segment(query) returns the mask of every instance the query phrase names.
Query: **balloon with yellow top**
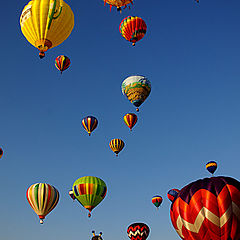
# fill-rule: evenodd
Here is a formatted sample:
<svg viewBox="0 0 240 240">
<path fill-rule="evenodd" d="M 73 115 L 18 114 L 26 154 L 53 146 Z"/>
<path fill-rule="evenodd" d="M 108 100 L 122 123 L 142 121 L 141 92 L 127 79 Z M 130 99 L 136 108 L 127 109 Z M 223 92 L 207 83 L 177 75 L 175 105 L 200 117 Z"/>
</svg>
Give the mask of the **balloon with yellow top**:
<svg viewBox="0 0 240 240">
<path fill-rule="evenodd" d="M 35 47 L 39 50 L 39 57 L 42 58 L 45 56 L 45 52 L 49 49 L 57 46 L 67 39 L 71 33 L 73 29 L 74 25 L 74 15 L 69 5 L 62 0 L 32 0 L 25 6 L 20 17 L 20 22 L 21 30 L 26 39 Z"/>
</svg>

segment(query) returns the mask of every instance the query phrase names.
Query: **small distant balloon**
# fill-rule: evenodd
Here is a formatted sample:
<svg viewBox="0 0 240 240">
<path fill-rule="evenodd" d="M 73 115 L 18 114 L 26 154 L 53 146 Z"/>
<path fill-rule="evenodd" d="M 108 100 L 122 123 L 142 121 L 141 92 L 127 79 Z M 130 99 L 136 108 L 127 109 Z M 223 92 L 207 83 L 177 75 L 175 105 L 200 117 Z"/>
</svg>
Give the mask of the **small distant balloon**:
<svg viewBox="0 0 240 240">
<path fill-rule="evenodd" d="M 1 147 L 0 149 L 0 157 L 1 159 L 3 155 L 3 151 Z"/>
<path fill-rule="evenodd" d="M 206 165 L 206 169 L 212 174 L 214 174 L 215 170 L 216 172 L 217 167 L 217 163 L 216 162 L 212 160 L 213 161 L 209 161 Z"/>
<path fill-rule="evenodd" d="M 173 202 L 174 200 L 177 196 L 180 191 L 179 189 L 172 189 L 168 191 L 167 196 L 170 201 Z"/>
<path fill-rule="evenodd" d="M 102 232 L 100 232 L 98 236 L 97 234 L 96 236 L 95 231 L 92 231 L 93 236 L 91 240 L 103 240 L 102 236 Z"/>
<path fill-rule="evenodd" d="M 82 125 L 87 132 L 88 132 L 89 136 L 90 136 L 93 130 L 95 130 L 98 124 L 98 120 L 94 117 L 92 116 L 88 116 L 84 118 L 83 117 L 82 124 Z"/>
<path fill-rule="evenodd" d="M 124 9 L 128 7 L 126 6 L 131 3 L 133 4 L 133 0 L 104 0 L 104 4 L 105 6 L 107 2 L 110 6 L 110 12 L 112 7 L 114 7 L 112 6 L 117 7 L 117 11 L 121 11 L 120 12 L 122 11 L 122 7 L 124 7 Z"/>
<path fill-rule="evenodd" d="M 161 196 L 157 195 L 155 196 L 153 196 L 152 199 L 152 203 L 158 208 L 161 204 L 163 200 L 163 198 Z"/>
<path fill-rule="evenodd" d="M 55 64 L 56 68 L 61 72 L 62 75 L 62 72 L 66 70 L 70 65 L 70 60 L 67 56 L 61 55 L 59 56 L 55 59 Z"/>
<path fill-rule="evenodd" d="M 132 131 L 132 129 L 135 125 L 136 124 L 138 119 L 136 114 L 132 113 L 129 113 L 125 115 L 124 118 L 124 122 L 127 126 L 128 127 L 130 128 L 130 131 Z"/>
<path fill-rule="evenodd" d="M 124 140 L 118 139 L 112 139 L 109 144 L 109 145 L 111 149 L 116 155 L 117 157 L 118 155 L 118 153 L 123 149 L 125 145 L 123 141 Z"/>
</svg>

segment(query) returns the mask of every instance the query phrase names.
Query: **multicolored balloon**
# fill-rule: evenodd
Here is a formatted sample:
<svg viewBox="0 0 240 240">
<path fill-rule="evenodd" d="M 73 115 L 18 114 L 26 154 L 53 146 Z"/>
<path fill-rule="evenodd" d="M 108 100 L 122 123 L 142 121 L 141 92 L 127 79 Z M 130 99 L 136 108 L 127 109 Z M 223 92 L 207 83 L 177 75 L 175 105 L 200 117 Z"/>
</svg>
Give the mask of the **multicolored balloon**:
<svg viewBox="0 0 240 240">
<path fill-rule="evenodd" d="M 236 240 L 240 239 L 240 182 L 230 177 L 224 177 L 212 177 L 198 180 L 189 184 L 182 189 L 171 206 L 170 213 L 172 223 L 179 236 L 183 239 L 190 240 L 211 240 L 215 239 L 222 240 Z"/>
<path fill-rule="evenodd" d="M 40 51 L 39 55 L 41 59 L 45 56 L 45 52 L 49 49 L 59 45 L 68 38 L 72 31 L 74 26 L 74 15 L 69 5 L 62 0 L 35 0 L 29 2 L 24 8 L 21 15 L 20 20 L 21 31 L 28 41 L 29 42 Z"/>
<path fill-rule="evenodd" d="M 148 226 L 144 223 L 134 223 L 130 225 L 127 229 L 128 237 L 132 240 L 146 240 L 149 234 L 150 230 Z"/>
<path fill-rule="evenodd" d="M 75 181 L 72 188 L 74 195 L 81 205 L 89 211 L 88 217 L 91 217 L 91 211 L 105 198 L 107 191 L 107 187 L 105 183 L 102 179 L 92 176 L 86 176 L 80 178 Z"/>
<path fill-rule="evenodd" d="M 163 200 L 163 198 L 161 196 L 157 195 L 153 197 L 152 198 L 152 202 L 157 208 L 158 210 L 158 208 L 161 204 Z"/>
<path fill-rule="evenodd" d="M 55 59 L 55 64 L 56 68 L 61 72 L 62 75 L 62 72 L 66 70 L 70 65 L 70 60 L 67 56 L 61 55 L 59 56 Z"/>
<path fill-rule="evenodd" d="M 145 77 L 143 76 L 137 75 L 135 76 L 131 76 L 127 78 L 123 81 L 122 86 L 121 85 L 123 95 L 126 95 L 128 99 L 133 105 L 137 107 L 137 109 L 135 110 L 139 111 L 139 108 L 138 108 L 146 99 L 149 95 L 151 91 L 151 84 L 149 80 Z"/>
<path fill-rule="evenodd" d="M 174 200 L 177 196 L 180 191 L 179 189 L 172 189 L 168 191 L 167 196 L 170 201 L 173 202 Z"/>
<path fill-rule="evenodd" d="M 74 195 L 73 190 L 69 190 L 69 195 L 73 200 L 74 201 L 76 199 Z"/>
<path fill-rule="evenodd" d="M 125 10 L 125 8 L 126 8 L 128 4 L 132 3 L 133 5 L 133 0 L 104 0 L 104 4 L 105 6 L 107 2 L 110 6 L 110 12 L 112 7 L 114 7 L 112 6 L 117 7 L 117 11 L 120 11 L 121 12 L 123 6 Z"/>
<path fill-rule="evenodd" d="M 206 169 L 212 174 L 214 174 L 215 170 L 216 172 L 217 167 L 217 163 L 214 161 L 209 161 L 206 165 Z"/>
<path fill-rule="evenodd" d="M 116 155 L 117 157 L 118 155 L 118 153 L 123 149 L 125 145 L 123 141 L 120 139 L 112 139 L 109 144 L 109 145 L 111 149 Z"/>
<path fill-rule="evenodd" d="M 134 47 L 135 45 L 135 43 L 143 38 L 146 33 L 147 27 L 147 26 L 143 19 L 139 17 L 133 16 L 129 16 L 125 18 L 124 18 L 120 24 L 119 29 L 119 30 L 122 35 L 127 41 L 131 42 Z"/>
<path fill-rule="evenodd" d="M 102 232 L 100 232 L 98 236 L 97 234 L 96 236 L 95 231 L 92 231 L 93 236 L 91 240 L 103 240 L 102 236 Z"/>
<path fill-rule="evenodd" d="M 0 149 L 0 157 L 1 159 L 3 155 L 3 151 L 1 147 Z"/>
<path fill-rule="evenodd" d="M 42 223 L 43 225 L 43 220 L 47 214 L 51 212 L 56 206 L 59 200 L 59 193 L 57 189 L 55 187 L 45 183 L 37 183 L 32 185 L 28 188 L 26 193 L 27 199 L 30 205 L 35 212 L 39 217 L 41 225 Z"/>
<path fill-rule="evenodd" d="M 132 129 L 137 122 L 138 119 L 136 114 L 132 113 L 129 113 L 125 115 L 124 118 L 124 122 L 127 126 L 128 127 L 130 128 L 130 131 L 132 131 Z"/>
<path fill-rule="evenodd" d="M 82 125 L 87 132 L 88 132 L 89 136 L 90 136 L 93 130 L 95 130 L 98 124 L 98 120 L 94 117 L 92 116 L 88 116 L 84 118 L 83 117 L 82 124 Z"/>
</svg>

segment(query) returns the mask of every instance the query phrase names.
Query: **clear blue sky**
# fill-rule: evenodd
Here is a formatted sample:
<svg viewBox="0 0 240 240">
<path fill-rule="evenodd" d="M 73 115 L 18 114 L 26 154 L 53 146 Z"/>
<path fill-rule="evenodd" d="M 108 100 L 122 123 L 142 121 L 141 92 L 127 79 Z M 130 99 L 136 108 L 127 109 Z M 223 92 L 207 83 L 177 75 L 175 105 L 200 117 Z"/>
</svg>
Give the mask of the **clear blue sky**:
<svg viewBox="0 0 240 240">
<path fill-rule="evenodd" d="M 39 60 L 38 51 L 27 42 L 20 30 L 19 18 L 23 8 L 29 2 L 13 0 L 1 2 L 1 45 L 0 144 L 4 150 L 4 156 L 0 161 L 0 238 L 4 240 L 54 240 L 91 240 L 91 230 L 102 231 L 104 240 L 127 240 L 126 227 L 136 221 L 146 222 L 151 229 L 149 240 L 165 239 L 170 240 L 179 239 L 170 221 L 169 212 L 170 203 L 166 196 L 167 191 L 172 188 L 181 188 L 192 181 L 209 175 L 205 168 L 207 160 L 216 159 L 219 165 L 216 175 L 227 175 L 239 179 L 240 131 L 240 13 L 240 2 L 236 0 L 201 0 L 200 5 L 191 0 L 136 0 L 131 10 L 126 10 L 121 14 L 104 6 L 102 0 L 84 1 L 66 1 L 71 7 L 75 15 L 75 27 L 70 37 L 60 46 L 48 51 L 45 59 Z M 86 210 L 76 202 L 72 202 L 68 195 L 68 191 L 76 179 L 88 175 L 98 176 L 104 180 L 108 187 L 107 196 L 99 206 L 94 209 L 92 218 L 88 219 Z M 140 109 L 139 120 L 131 134 L 123 122 L 123 115 L 136 110 L 122 93 L 120 87 L 123 80 L 128 76 L 135 74 L 146 75 L 152 83 L 152 92 Z M 28 187 L 37 182 L 45 182 L 53 185 L 60 191 L 60 201 L 56 208 L 47 216 L 44 225 L 40 225 L 37 217 L 27 202 L 25 194 Z M 134 47 L 121 36 L 118 29 L 120 21 L 128 15 L 140 16 L 147 22 L 148 30 L 144 38 Z M 98 119 L 100 124 L 90 138 L 82 128 L 81 119 L 87 115 L 95 115 Z M 61 77 L 54 65 L 54 58 L 63 53 L 70 57 L 72 63 L 69 70 L 65 71 Z M 122 138 L 127 144 L 117 159 L 109 148 L 108 143 L 113 138 Z M 164 198 L 161 208 L 157 212 L 151 201 L 152 196 L 158 194 Z"/>
</svg>

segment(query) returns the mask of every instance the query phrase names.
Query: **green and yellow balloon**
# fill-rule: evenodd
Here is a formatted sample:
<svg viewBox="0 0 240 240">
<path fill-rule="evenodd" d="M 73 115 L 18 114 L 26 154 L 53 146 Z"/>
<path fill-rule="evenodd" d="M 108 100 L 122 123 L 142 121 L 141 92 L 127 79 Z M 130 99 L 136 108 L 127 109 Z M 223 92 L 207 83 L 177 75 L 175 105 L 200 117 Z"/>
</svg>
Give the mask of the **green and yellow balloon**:
<svg viewBox="0 0 240 240">
<path fill-rule="evenodd" d="M 88 217 L 91 217 L 91 211 L 105 198 L 107 191 L 107 187 L 105 183 L 102 179 L 92 176 L 87 176 L 79 178 L 75 181 L 72 188 L 73 192 L 74 195 L 80 204 L 89 211 Z"/>
</svg>

